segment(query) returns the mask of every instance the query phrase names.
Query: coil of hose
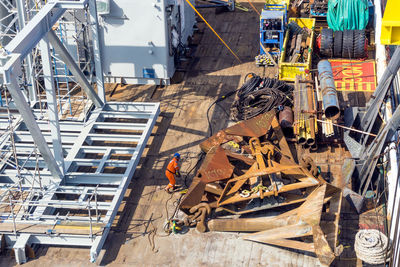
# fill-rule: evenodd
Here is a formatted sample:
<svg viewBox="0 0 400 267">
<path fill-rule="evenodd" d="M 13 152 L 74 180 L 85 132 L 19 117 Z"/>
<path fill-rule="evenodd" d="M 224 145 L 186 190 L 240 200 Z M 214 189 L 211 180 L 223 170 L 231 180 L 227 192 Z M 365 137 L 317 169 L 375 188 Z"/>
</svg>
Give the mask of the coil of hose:
<svg viewBox="0 0 400 267">
<path fill-rule="evenodd" d="M 264 113 L 281 106 L 292 106 L 292 97 L 293 87 L 279 80 L 268 78 L 262 78 L 252 73 L 247 75 L 244 83 L 237 93 L 237 97 L 231 107 L 231 111 L 232 119 L 237 121 L 250 119 L 262 113 Z"/>
</svg>

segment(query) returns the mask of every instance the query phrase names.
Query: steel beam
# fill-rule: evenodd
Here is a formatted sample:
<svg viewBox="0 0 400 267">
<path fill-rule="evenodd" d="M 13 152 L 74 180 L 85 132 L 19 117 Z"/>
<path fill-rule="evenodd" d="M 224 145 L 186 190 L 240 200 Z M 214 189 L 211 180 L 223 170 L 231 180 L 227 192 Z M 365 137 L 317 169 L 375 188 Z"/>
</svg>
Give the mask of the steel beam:
<svg viewBox="0 0 400 267">
<path fill-rule="evenodd" d="M 130 105 L 125 102 L 113 102 L 109 105 L 106 105 L 103 110 L 104 114 L 105 113 L 119 112 L 118 114 L 123 115 L 120 112 L 137 115 L 143 115 L 148 114 L 149 116 L 154 114 L 155 103 L 147 102 L 135 102 L 135 104 L 134 105 Z"/>
<path fill-rule="evenodd" d="M 83 210 L 88 208 L 88 202 L 86 201 L 81 201 L 83 202 L 77 201 L 61 200 L 33 201 L 29 201 L 27 200 L 22 203 L 14 202 L 14 205 L 19 206 L 34 206 L 38 207 L 43 206 L 55 208 L 74 209 L 81 209 Z M 100 210 L 109 210 L 111 206 L 111 202 L 97 202 L 97 208 Z M 95 209 L 96 205 L 96 203 L 92 202 L 90 204 L 91 209 Z M 0 202 L 2 206 L 7 205 L 7 202 Z"/>
<path fill-rule="evenodd" d="M 47 164 L 49 170 L 54 178 L 58 180 L 61 180 L 63 176 L 59 168 L 57 163 L 52 154 L 42 134 L 34 116 L 30 108 L 23 95 L 21 90 L 18 85 L 17 80 L 14 74 L 10 73 L 9 77 L 10 79 L 10 84 L 6 85 L 19 111 L 37 146 L 43 158 Z"/>
<path fill-rule="evenodd" d="M 8 52 L 12 53 L 16 53 L 20 54 L 21 60 L 25 58 L 30 52 L 39 42 L 42 38 L 61 17 L 65 11 L 64 9 L 56 8 L 57 2 L 49 2 L 39 10 L 39 11 L 25 27 L 13 38 L 5 48 Z"/>
<path fill-rule="evenodd" d="M 35 47 L 46 33 L 51 30 L 52 26 L 59 20 L 64 13 L 67 8 L 83 8 L 86 4 L 88 0 L 80 0 L 78 1 L 61 1 L 49 2 L 40 9 L 39 11 L 29 22 L 10 42 L 5 48 L 8 52 L 12 53 L 16 53 L 20 54 L 21 60 Z"/>
<path fill-rule="evenodd" d="M 50 47 L 48 42 L 48 38 L 45 36 L 40 42 L 40 46 L 42 62 L 43 74 L 45 88 L 46 92 L 47 104 L 47 110 L 49 121 L 49 125 L 51 133 L 51 137 L 53 146 L 53 154 L 59 168 L 62 174 L 65 172 L 64 167 L 64 157 L 62 148 L 59 122 L 57 102 L 56 93 L 55 89 L 50 51 Z"/>
<path fill-rule="evenodd" d="M 142 123 L 118 123 L 118 124 L 111 122 L 96 122 L 93 128 L 96 129 L 114 129 L 125 130 L 138 131 L 142 131 L 146 129 L 146 124 Z"/>
<path fill-rule="evenodd" d="M 55 207 L 84 209 L 87 204 L 86 200 L 96 192 L 100 195 L 104 194 L 113 197 L 111 202 L 91 201 L 92 213 L 96 202 L 99 209 L 103 209 L 108 212 L 99 220 L 107 225 L 99 236 L 62 234 L 57 236 L 32 233 L 26 242 L 68 245 L 91 246 L 91 261 L 95 260 L 107 237 L 111 224 L 114 219 L 125 192 L 139 161 L 159 112 L 159 103 L 117 103 L 104 106 L 105 99 L 101 80 L 102 76 L 100 56 L 98 49 L 98 39 L 94 38 L 93 46 L 98 59 L 95 58 L 97 80 L 100 98 L 95 92 L 58 38 L 51 29 L 53 25 L 62 15 L 66 8 L 81 8 L 88 0 L 66 1 L 49 2 L 38 13 L 10 43 L 6 48 L 10 54 L 2 59 L 2 69 L 3 79 L 7 85 L 21 116 L 24 121 L 16 133 L 16 140 L 35 141 L 42 156 L 38 166 L 47 165 L 48 169 L 41 170 L 41 176 L 46 182 L 47 187 L 43 190 L 40 185 L 41 198 L 33 202 L 15 203 L 17 204 L 38 206 L 30 215 L 22 220 L 21 214 L 17 214 L 17 224 L 23 223 L 28 225 L 37 224 L 53 226 L 55 221 L 76 220 L 83 220 L 86 225 L 92 222 L 93 216 L 71 218 L 54 214 Z M 64 140 L 64 136 L 75 138 L 74 144 L 69 151 L 65 161 L 66 175 L 63 176 L 49 148 L 56 150 L 61 147 L 60 142 L 51 146 L 46 145 L 48 134 L 43 135 L 39 127 L 46 128 L 43 124 L 37 125 L 35 117 L 24 97 L 17 82 L 17 78 L 20 73 L 21 62 L 46 34 L 53 47 L 68 66 L 82 88 L 97 108 L 91 114 L 87 122 L 77 124 L 78 128 L 82 129 L 79 135 L 59 132 L 60 128 L 56 124 L 53 130 L 58 129 L 55 140 Z M 45 72 L 48 94 L 48 106 L 54 110 L 48 116 L 50 120 L 57 121 L 57 106 L 54 97 L 54 88 L 51 84 L 51 71 L 49 63 Z M 77 172 L 75 166 L 87 166 L 90 160 L 83 158 L 90 151 L 104 154 L 100 160 L 92 160 L 98 168 L 97 173 Z M 16 146 L 25 150 L 19 154 L 21 163 L 32 168 L 35 162 L 29 158 L 34 144 L 21 144 L 17 143 Z M 91 140 L 102 141 L 107 140 L 117 141 L 124 140 L 135 143 L 128 147 L 109 146 L 106 142 L 103 147 L 98 145 L 90 146 Z M 112 118 L 146 119 L 147 123 L 133 123 L 129 125 L 117 122 L 113 123 L 102 123 L 108 115 Z M 140 131 L 135 136 L 112 133 L 108 135 L 92 133 L 94 128 L 100 129 Z M 70 193 L 78 194 L 79 198 L 75 201 L 56 200 L 56 194 L 67 194 Z M 104 167 L 108 166 L 126 168 L 124 174 L 110 173 L 104 173 Z M 23 178 L 33 183 L 34 176 L 31 171 L 24 169 Z M 111 155 L 118 154 L 130 154 L 125 160 L 110 160 Z M 3 171 L 1 176 L 15 177 L 15 170 L 8 169 Z M 91 0 L 92 23 L 96 21 L 95 1 Z M 7 147 L 10 143 L 2 142 L 1 149 L 7 153 Z M 83 183 L 93 183 L 93 187 L 79 186 Z M 44 61 L 48 61 L 49 53 L 43 53 Z M 25 129 L 29 130 L 32 138 L 28 140 L 26 133 Z M 13 190 L 16 185 L 10 183 L 9 190 Z M 48 42 L 43 50 L 48 52 Z M 93 35 L 96 35 L 96 29 L 92 27 Z M 12 234 L 8 230 L 7 234 L 9 239 Z M 40 189 L 28 189 L 29 192 Z"/>
<path fill-rule="evenodd" d="M 377 136 L 371 144 L 371 145 L 366 148 L 362 158 L 363 162 L 360 168 L 360 187 L 359 192 L 364 196 L 369 188 L 369 183 L 370 183 L 377 163 L 379 158 L 379 154 L 382 152 L 383 148 L 387 141 L 390 141 L 398 128 L 400 124 L 400 106 L 398 106 L 392 116 L 386 124 L 384 128 L 379 132 Z M 400 52 L 400 48 L 398 51 Z"/>
<path fill-rule="evenodd" d="M 74 132 L 78 135 L 83 128 L 84 124 L 76 121 L 59 121 L 60 128 L 61 132 Z M 38 121 L 38 126 L 39 126 L 41 130 L 48 130 L 48 122 L 46 121 Z M 24 124 L 25 123 L 21 123 L 16 130 L 22 133 L 23 131 L 27 131 L 27 129 Z M 8 126 L 8 124 L 7 123 L 6 128 L 4 128 L 5 130 Z"/>
<path fill-rule="evenodd" d="M 76 174 L 78 173 L 67 174 L 66 178 L 68 178 L 67 183 L 67 185 L 77 185 L 81 184 L 94 185 L 100 184 L 104 186 L 104 185 L 111 186 L 120 185 L 122 180 L 121 175 L 122 174 L 113 174 L 109 173 L 105 174 L 92 174 L 84 173 Z"/>
<path fill-rule="evenodd" d="M 26 262 L 27 260 L 25 253 L 25 248 L 28 243 L 31 236 L 30 234 L 21 234 L 17 239 L 13 247 L 16 261 L 18 264 L 22 264 Z"/>
<path fill-rule="evenodd" d="M 108 147 L 92 146 L 82 146 L 81 148 L 81 152 L 84 153 L 104 153 L 107 149 L 111 149 L 113 153 L 120 154 L 132 154 L 135 150 L 135 148 L 123 147 L 112 147 L 106 146 Z M 76 158 L 79 158 L 80 155 L 77 155 Z"/>
<path fill-rule="evenodd" d="M 75 1 L 67 0 L 56 0 L 56 6 L 57 8 L 68 9 L 81 9 L 85 8 L 88 2 L 88 0 L 73 0 Z"/>
<path fill-rule="evenodd" d="M 0 174 L 0 180 L 3 181 L 7 181 L 7 177 L 10 181 L 6 183 L 18 183 L 19 181 L 16 170 L 9 169 L 4 171 L 4 173 Z M 34 179 L 33 174 L 23 173 L 21 175 L 23 183 L 22 185 L 25 186 L 29 186 L 33 184 L 39 184 L 39 181 L 37 177 L 35 178 Z M 54 183 L 54 179 L 50 173 L 41 171 L 40 181 L 41 181 L 42 186 L 47 186 L 53 183 Z"/>
<path fill-rule="evenodd" d="M 34 142 L 35 140 L 31 135 L 31 133 L 30 132 L 22 131 L 24 132 L 17 131 L 17 135 L 18 134 L 15 138 L 16 141 L 29 142 Z M 63 143 L 73 144 L 76 140 L 76 139 L 79 135 L 75 133 L 62 133 L 62 139 Z M 43 137 L 45 138 L 46 142 L 51 143 L 51 142 L 54 138 L 54 136 L 53 134 L 49 132 L 45 132 L 44 134 L 43 132 Z M 51 147 L 54 149 L 54 146 Z"/>
<path fill-rule="evenodd" d="M 143 133 L 134 153 L 127 169 L 119 186 L 117 196 L 113 198 L 112 204 L 112 208 L 110 212 L 106 216 L 105 221 L 107 218 L 111 222 L 113 221 L 118 211 L 118 208 L 124 196 L 124 192 L 125 192 L 128 186 L 138 164 L 142 153 L 151 134 L 151 131 L 155 124 L 160 111 L 159 103 L 155 105 L 153 102 L 153 114 L 150 117 L 147 123 L 147 128 Z M 104 228 L 103 234 L 92 247 L 90 252 L 91 256 L 91 261 L 94 262 L 103 246 L 111 227 L 111 223 Z M 116 107 L 111 105 L 108 105 L 108 108 Z M 150 111 L 150 107 L 146 110 Z M 119 107 L 118 103 L 115 106 Z"/>
<path fill-rule="evenodd" d="M 395 51 L 378 84 L 378 86 L 374 92 L 374 93 L 370 100 L 367 104 L 367 110 L 361 121 L 361 130 L 365 131 L 369 133 L 372 129 L 375 123 L 381 106 L 384 98 L 385 98 L 394 78 L 400 67 L 400 46 L 398 46 Z M 362 142 L 361 144 L 365 147 L 367 141 L 369 136 L 365 134 L 362 138 Z"/>
<path fill-rule="evenodd" d="M 136 112 L 132 112 L 128 111 L 124 112 L 124 114 L 121 114 L 121 112 L 117 112 L 109 111 L 105 113 L 100 114 L 103 119 L 109 118 L 110 119 L 115 118 L 134 119 L 147 119 L 150 117 L 151 113 L 141 112 L 140 111 Z"/>
<path fill-rule="evenodd" d="M 87 0 L 81 0 L 79 1 L 66 1 L 48 2 L 16 36 L 5 48 L 7 52 L 12 53 L 9 57 L 3 61 L 3 65 L 2 69 L 3 75 L 3 79 L 8 86 L 11 95 L 16 105 L 35 141 L 54 178 L 62 180 L 62 173 L 58 167 L 54 158 L 42 135 L 33 115 L 17 83 L 17 74 L 20 70 L 18 65 L 30 52 L 46 34 L 65 11 L 65 8 L 81 8 L 86 4 Z"/>
<path fill-rule="evenodd" d="M 62 234 L 56 235 L 36 234 L 30 236 L 29 243 L 34 244 L 50 245 L 79 246 L 90 247 L 96 241 L 86 236 L 78 235 L 68 235 Z M 19 236 L 10 235 L 6 235 L 5 238 L 7 245 L 12 245 L 18 240 Z"/>
<path fill-rule="evenodd" d="M 29 153 L 34 149 L 34 145 L 32 144 L 16 143 L 16 146 L 18 150 L 18 152 L 23 153 Z M 72 147 L 72 145 L 63 144 L 63 149 L 68 152 Z M 50 149 L 51 147 L 52 149 L 52 145 L 48 145 Z"/>
<path fill-rule="evenodd" d="M 85 92 L 90 100 L 91 100 L 97 108 L 102 107 L 104 104 L 88 81 L 85 76 L 80 69 L 65 47 L 61 42 L 55 33 L 52 30 L 48 32 L 48 36 L 49 40 L 56 52 L 64 62 L 73 75 L 76 79 L 78 83 Z"/>
<path fill-rule="evenodd" d="M 96 5 L 95 0 L 89 0 L 90 25 L 92 35 L 93 53 L 93 57 L 95 65 L 96 77 L 97 89 L 97 93 L 102 102 L 106 104 L 105 90 L 104 85 L 103 72 L 101 60 L 101 54 L 99 40 L 98 26 L 97 9 Z"/>
<path fill-rule="evenodd" d="M 26 75 L 30 81 L 30 85 L 28 85 L 29 99 L 31 101 L 37 101 L 36 83 L 35 78 L 32 72 L 32 55 L 28 54 L 26 58 L 27 67 L 26 70 Z M 24 28 L 26 23 L 26 12 L 24 2 L 26 1 L 20 0 L 16 0 L 16 5 L 18 12 L 18 23 L 20 30 Z"/>
<path fill-rule="evenodd" d="M 89 195 L 93 193 L 96 189 L 97 194 L 100 195 L 104 195 L 111 196 L 115 195 L 117 188 L 103 187 L 99 187 L 97 188 L 93 186 L 84 186 L 80 187 L 72 186 L 59 186 L 56 191 L 53 191 L 53 193 L 62 194 L 76 194 L 80 195 L 85 193 Z M 24 187 L 21 189 L 27 192 L 34 192 L 39 193 L 40 191 L 40 187 L 36 184 L 33 188 L 29 187 Z M 15 191 L 19 191 L 19 189 L 15 189 Z"/>
<path fill-rule="evenodd" d="M 99 108 L 94 110 L 88 120 L 87 123 L 81 132 L 79 137 L 76 141 L 68 154 L 66 158 L 66 170 L 68 171 L 69 168 L 79 153 L 85 141 L 86 137 L 92 130 L 94 124 L 97 120 L 98 119 L 100 114 L 101 114 L 101 109 Z M 67 180 L 69 179 L 64 179 Z"/>
<path fill-rule="evenodd" d="M 142 136 L 138 135 L 116 134 L 89 134 L 87 137 L 87 141 L 93 142 L 94 141 L 105 141 L 124 142 L 139 142 Z"/>
<path fill-rule="evenodd" d="M 109 233 L 111 224 L 114 219 L 127 187 L 132 177 L 159 113 L 159 103 L 108 103 L 103 108 L 94 110 L 71 148 L 65 161 L 67 171 L 61 183 L 51 183 L 45 191 L 39 190 L 37 182 L 34 189 L 30 189 L 28 185 L 24 185 L 25 192 L 41 191 L 43 195 L 42 199 L 26 202 L 21 205 L 37 206 L 34 213 L 30 214 L 29 219 L 23 221 L 17 217 L 17 224 L 42 224 L 52 226 L 55 221 L 62 221 L 69 220 L 83 223 L 88 227 L 90 220 L 94 221 L 95 200 L 90 201 L 92 216 L 76 216 L 72 218 L 67 216 L 60 216 L 53 213 L 54 208 L 79 209 L 86 209 L 88 199 L 96 191 L 98 196 L 106 195 L 112 197 L 112 202 L 97 202 L 99 210 L 106 210 L 98 221 L 105 225 L 104 229 L 97 236 L 62 234 L 58 236 L 31 233 L 30 243 L 67 245 L 71 246 L 78 245 L 91 247 L 90 253 L 91 261 L 95 261 Z M 97 145 L 91 146 L 89 140 L 93 139 L 100 140 L 105 138 L 104 134 L 97 134 L 92 130 L 97 126 L 108 129 L 123 130 L 129 128 L 141 131 L 133 138 L 129 135 L 109 134 L 111 140 L 123 138 L 128 141 L 136 140 L 137 142 L 128 147 L 118 147 L 105 144 L 101 146 Z M 113 118 L 117 119 L 123 117 L 129 112 L 131 119 L 146 119 L 146 123 L 132 123 L 130 128 L 127 123 L 111 122 L 104 122 L 105 116 L 108 112 L 113 112 Z M 103 173 L 105 166 L 121 167 L 126 168 L 123 174 L 111 173 Z M 92 165 L 98 168 L 95 173 L 81 172 L 76 172 L 76 166 L 90 166 Z M 56 195 L 67 194 L 75 195 L 75 200 L 57 200 Z M 26 131 L 16 131 L 16 138 L 26 140 Z M 119 160 L 111 158 L 114 154 L 125 154 L 130 156 Z M 41 174 L 42 180 L 48 180 L 50 173 L 46 170 L 42 170 Z M 6 169 L 2 175 L 15 176 L 16 170 Z M 86 153 L 99 154 L 100 158 L 92 159 L 87 157 Z M 23 162 L 29 158 L 24 153 L 19 160 Z M 10 240 L 12 234 L 8 228 L 7 232 L 3 231 Z M 23 175 L 24 179 L 33 179 L 29 173 Z M 33 166 L 33 162 L 27 162 L 26 166 Z M 93 184 L 93 186 L 81 186 L 81 184 Z M 8 219 L 6 223 L 12 223 L 12 219 Z M 7 216 L 6 212 L 0 215 Z M 82 123 L 77 124 L 82 128 Z M 18 200 L 14 205 L 19 205 Z M 15 188 L 9 190 L 19 190 Z M 22 128 L 26 128 L 25 124 Z"/>
</svg>

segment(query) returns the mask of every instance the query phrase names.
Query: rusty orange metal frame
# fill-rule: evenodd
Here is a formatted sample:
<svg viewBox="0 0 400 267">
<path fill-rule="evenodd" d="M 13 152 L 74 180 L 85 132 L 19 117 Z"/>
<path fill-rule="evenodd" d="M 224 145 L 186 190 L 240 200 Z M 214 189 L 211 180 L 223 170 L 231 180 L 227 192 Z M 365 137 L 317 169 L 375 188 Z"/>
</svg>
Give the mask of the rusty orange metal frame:
<svg viewBox="0 0 400 267">
<path fill-rule="evenodd" d="M 250 138 L 250 147 L 257 160 L 246 173 L 238 177 L 233 178 L 228 181 L 217 203 L 218 207 L 229 204 L 246 201 L 255 198 L 259 198 L 263 199 L 265 197 L 277 196 L 281 193 L 304 188 L 315 186 L 326 182 L 316 178 L 307 170 L 301 166 L 294 163 L 288 164 L 281 164 L 271 159 L 271 158 L 274 153 L 274 146 L 271 144 L 261 144 L 258 138 Z M 252 178 L 256 177 L 268 177 L 273 188 L 273 190 L 261 191 L 252 194 L 246 197 L 239 193 L 239 189 Z M 285 174 L 298 181 L 299 182 L 292 183 L 278 187 L 275 179 L 271 179 L 273 175 L 280 175 Z M 257 185 L 262 187 L 262 179 L 259 179 L 261 182 Z M 264 154 L 267 158 L 266 162 L 264 159 Z"/>
<path fill-rule="evenodd" d="M 238 214 L 251 212 L 251 209 L 240 211 L 229 206 L 231 204 L 248 202 L 254 198 L 264 199 L 270 197 L 284 196 L 286 200 L 271 206 L 265 205 L 262 209 L 302 202 L 308 197 L 309 191 L 303 190 L 303 194 L 289 194 L 291 191 L 315 187 L 326 182 L 320 177 L 315 178 L 307 169 L 295 163 L 290 149 L 277 120 L 274 110 L 248 120 L 236 124 L 219 132 L 199 145 L 202 149 L 208 153 L 186 195 L 181 202 L 180 208 L 187 212 L 192 206 L 204 201 L 211 201 L 210 206 L 214 208 L 218 207 L 232 213 Z M 269 178 L 270 185 L 274 186 L 272 190 L 262 190 L 247 197 L 242 197 L 240 191 L 245 184 L 255 185 L 257 177 Z M 230 141 L 241 143 L 245 138 L 250 138 L 244 148 L 252 157 L 248 157 L 220 147 Z M 243 174 L 237 177 L 233 173 L 234 168 L 229 161 L 228 157 L 244 162 L 251 167 Z M 207 189 L 206 185 L 218 181 L 224 181 L 228 179 L 226 185 L 222 184 L 222 188 L 216 191 L 211 187 Z M 284 185 L 280 180 L 280 187 L 276 182 L 282 174 L 293 182 Z M 258 187 L 263 189 L 262 179 L 258 179 Z M 259 137 L 269 141 L 261 143 Z M 221 184 L 213 184 L 220 187 Z M 266 162 L 263 157 L 267 157 Z"/>
<path fill-rule="evenodd" d="M 232 219 L 214 219 L 208 222 L 208 226 L 211 231 L 257 232 L 242 237 L 244 239 L 284 247 L 311 252 L 315 253 L 323 265 L 329 266 L 332 262 L 341 252 L 341 246 L 337 247 L 338 233 L 342 196 L 341 190 L 328 184 L 325 184 L 318 187 L 308 196 L 306 201 L 301 206 L 297 208 L 273 217 L 267 217 Z M 298 239 L 307 236 L 313 236 L 313 243 L 301 241 Z M 329 219 L 323 221 L 322 216 L 323 205 L 326 205 L 326 211 L 323 217 Z M 292 239 L 297 237 L 297 241 Z"/>
<path fill-rule="evenodd" d="M 264 136 L 272 129 L 274 134 L 272 138 L 276 139 L 283 154 L 291 160 L 293 161 L 293 155 L 281 129 L 274 110 L 268 112 L 248 120 L 240 122 L 232 126 L 220 131 L 200 144 L 200 148 L 206 153 L 213 147 L 218 146 L 222 144 L 231 141 L 240 142 L 244 139 L 242 137 L 258 137 Z"/>
</svg>

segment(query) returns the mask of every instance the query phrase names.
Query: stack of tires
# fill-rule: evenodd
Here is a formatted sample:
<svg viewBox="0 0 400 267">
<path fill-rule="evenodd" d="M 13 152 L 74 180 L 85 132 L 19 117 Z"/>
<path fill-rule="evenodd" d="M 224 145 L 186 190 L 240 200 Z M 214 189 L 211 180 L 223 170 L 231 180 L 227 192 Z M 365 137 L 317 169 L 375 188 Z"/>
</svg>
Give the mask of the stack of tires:
<svg viewBox="0 0 400 267">
<path fill-rule="evenodd" d="M 321 31 L 321 40 L 320 51 L 321 55 L 331 58 L 343 58 L 358 59 L 367 57 L 366 50 L 367 46 L 367 42 L 365 34 L 365 30 L 353 30 L 335 31 L 326 28 Z"/>
</svg>

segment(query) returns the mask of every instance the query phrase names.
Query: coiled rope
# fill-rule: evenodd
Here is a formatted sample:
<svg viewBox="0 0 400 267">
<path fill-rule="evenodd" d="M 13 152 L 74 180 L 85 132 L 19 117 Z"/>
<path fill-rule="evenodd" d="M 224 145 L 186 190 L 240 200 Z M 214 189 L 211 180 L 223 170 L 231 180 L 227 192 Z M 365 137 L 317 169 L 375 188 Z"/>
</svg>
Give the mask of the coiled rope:
<svg viewBox="0 0 400 267">
<path fill-rule="evenodd" d="M 386 262 L 387 253 L 386 253 L 388 245 L 388 238 L 384 234 L 377 230 L 373 229 L 364 229 L 357 232 L 355 240 L 355 250 L 357 257 L 367 263 L 372 264 L 382 264 Z"/>
</svg>

